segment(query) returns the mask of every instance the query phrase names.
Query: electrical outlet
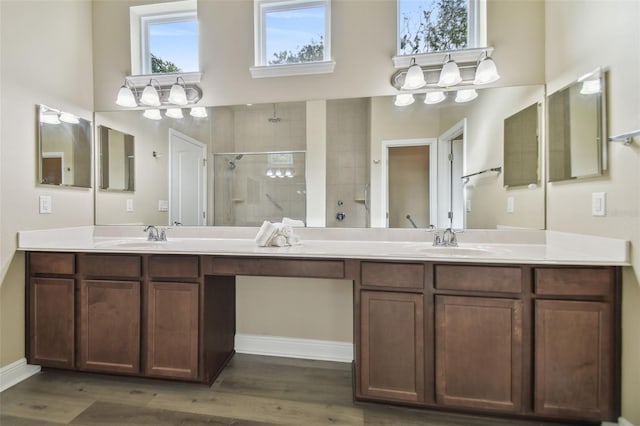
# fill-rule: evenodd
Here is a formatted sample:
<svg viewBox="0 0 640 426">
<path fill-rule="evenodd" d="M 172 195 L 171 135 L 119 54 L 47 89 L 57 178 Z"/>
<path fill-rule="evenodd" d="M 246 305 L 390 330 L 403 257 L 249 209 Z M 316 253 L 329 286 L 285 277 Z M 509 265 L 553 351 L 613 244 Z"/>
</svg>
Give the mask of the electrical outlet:
<svg viewBox="0 0 640 426">
<path fill-rule="evenodd" d="M 507 213 L 514 213 L 514 208 L 515 210 L 514 203 L 515 205 L 514 198 L 514 197 L 510 196 L 512 197 L 507 197 L 507 208 L 506 206 Z"/>
<path fill-rule="evenodd" d="M 606 216 L 606 192 L 598 192 L 596 193 L 592 193 L 592 216 Z"/>
<path fill-rule="evenodd" d="M 52 212 L 52 200 L 51 196 L 47 195 L 40 195 L 39 198 L 39 213 L 42 214 L 51 214 Z"/>
<path fill-rule="evenodd" d="M 133 199 L 127 199 L 126 202 L 126 211 L 129 212 L 133 212 L 134 210 L 134 206 Z"/>
</svg>

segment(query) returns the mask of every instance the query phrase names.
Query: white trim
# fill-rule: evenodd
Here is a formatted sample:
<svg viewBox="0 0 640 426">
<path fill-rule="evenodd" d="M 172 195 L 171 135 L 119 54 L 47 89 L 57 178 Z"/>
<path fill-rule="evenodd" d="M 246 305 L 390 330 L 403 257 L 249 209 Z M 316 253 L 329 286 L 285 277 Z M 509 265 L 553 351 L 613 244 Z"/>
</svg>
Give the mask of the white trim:
<svg viewBox="0 0 640 426">
<path fill-rule="evenodd" d="M 347 342 L 316 340 L 284 337 L 242 334 L 236 334 L 235 339 L 235 349 L 237 353 L 307 359 L 341 362 L 350 363 L 353 361 L 353 343 Z"/>
<path fill-rule="evenodd" d="M 634 426 L 631 422 L 626 419 L 622 417 L 619 417 L 618 420 L 618 425 L 623 426 Z"/>
<path fill-rule="evenodd" d="M 430 211 L 430 221 L 434 226 L 438 227 L 437 218 L 437 199 L 438 183 L 437 175 L 437 162 L 438 158 L 437 153 L 437 144 L 438 140 L 435 138 L 424 138 L 420 139 L 383 140 L 382 144 L 381 161 L 382 165 L 381 172 L 381 179 L 382 187 L 380 191 L 381 195 L 381 207 L 382 217 L 380 218 L 381 222 L 378 226 L 388 228 L 389 226 L 389 204 L 388 189 L 389 148 L 393 147 L 416 146 L 423 146 L 425 145 L 429 147 L 429 167 L 430 193 L 429 197 Z"/>
<path fill-rule="evenodd" d="M 452 126 L 438 137 L 438 162 L 441 178 L 438 183 L 438 194 L 440 195 L 438 201 L 438 227 L 448 227 L 450 222 L 447 215 L 449 202 L 441 197 L 450 196 L 452 190 L 448 177 L 451 172 L 448 156 L 448 150 L 442 148 L 443 145 L 463 134 L 463 144 L 462 169 L 465 174 L 467 170 L 466 154 L 467 150 L 467 120 L 464 118 Z M 467 218 L 465 205 L 466 201 L 463 192 L 463 202 L 461 207 L 462 219 L 462 227 L 466 229 L 466 222 Z"/>
<path fill-rule="evenodd" d="M 260 78 L 277 77 L 303 75 L 320 74 L 333 73 L 336 62 L 330 59 L 330 61 L 300 63 L 263 66 L 254 66 L 249 68 L 253 79 Z"/>
<path fill-rule="evenodd" d="M 0 368 L 0 392 L 1 392 L 26 379 L 39 372 L 42 368 L 38 365 L 27 364 L 26 358 L 22 358 L 10 364 Z"/>
<path fill-rule="evenodd" d="M 411 55 L 404 55 L 394 56 L 392 59 L 394 66 L 397 69 L 410 67 L 412 58 L 415 58 L 417 64 L 421 66 L 428 66 L 443 65 L 446 56 L 449 55 L 457 64 L 472 63 L 476 63 L 486 51 L 490 57 L 495 49 L 492 47 L 480 47 L 444 52 L 435 52 Z"/>
</svg>

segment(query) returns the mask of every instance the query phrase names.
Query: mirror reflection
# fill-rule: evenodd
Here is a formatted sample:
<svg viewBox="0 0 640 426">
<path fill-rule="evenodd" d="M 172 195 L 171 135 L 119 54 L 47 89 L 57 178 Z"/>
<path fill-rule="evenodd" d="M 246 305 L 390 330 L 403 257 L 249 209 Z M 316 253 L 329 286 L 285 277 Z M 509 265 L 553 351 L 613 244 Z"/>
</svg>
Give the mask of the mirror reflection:
<svg viewBox="0 0 640 426">
<path fill-rule="evenodd" d="M 552 94 L 548 98 L 549 182 L 567 180 L 582 177 L 601 175 L 606 163 L 606 148 L 605 129 L 604 72 L 597 70 L 580 78 L 573 84 Z"/>
<path fill-rule="evenodd" d="M 134 140 L 134 136 L 103 126 L 98 126 L 97 130 L 99 138 L 99 169 L 100 183 L 99 187 L 101 190 L 122 191 L 134 192 L 135 184 L 135 169 Z"/>
<path fill-rule="evenodd" d="M 420 98 L 412 105 L 403 108 L 395 106 L 393 97 L 384 97 L 213 107 L 206 108 L 207 117 L 197 118 L 184 114 L 182 120 L 163 116 L 161 120 L 144 119 L 141 111 L 96 112 L 96 123 L 134 136 L 137 179 L 135 193 L 96 192 L 96 224 L 155 224 L 258 225 L 264 220 L 280 221 L 285 216 L 302 220 L 310 226 L 349 227 L 412 227 L 501 228 L 544 228 L 544 189 L 542 185 L 506 186 L 502 172 L 505 120 L 528 106 L 544 102 L 543 86 L 483 89 L 474 101 L 462 104 L 449 99 L 438 105 L 425 105 Z M 182 165 L 171 160 L 180 157 L 171 150 L 178 138 L 191 141 L 197 153 Z M 175 169 L 193 170 L 193 181 L 179 193 L 175 191 Z M 193 207 L 193 221 L 174 216 L 180 199 Z M 535 156 L 530 156 L 528 167 L 542 174 L 539 140 Z M 272 154 L 290 155 L 282 165 L 272 161 Z M 285 177 L 289 168 L 292 178 Z"/>
<path fill-rule="evenodd" d="M 43 105 L 39 105 L 37 111 L 39 135 L 39 184 L 91 188 L 91 162 L 92 136 L 91 122 L 78 117 L 72 114 Z"/>
</svg>

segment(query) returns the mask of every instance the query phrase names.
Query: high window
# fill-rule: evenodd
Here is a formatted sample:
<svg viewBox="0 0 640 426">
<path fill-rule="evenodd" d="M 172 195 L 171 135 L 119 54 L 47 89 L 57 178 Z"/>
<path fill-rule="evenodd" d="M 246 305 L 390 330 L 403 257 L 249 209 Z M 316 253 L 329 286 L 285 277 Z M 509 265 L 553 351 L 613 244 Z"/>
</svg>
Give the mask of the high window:
<svg viewBox="0 0 640 426">
<path fill-rule="evenodd" d="M 303 71 L 293 71 L 293 67 L 289 67 L 285 74 L 328 72 L 332 71 L 333 67 L 329 70 L 322 70 L 322 65 L 331 62 L 330 38 L 330 0 L 254 0 L 255 8 L 254 12 L 255 28 L 255 66 L 252 70 L 254 77 L 276 75 L 270 72 L 265 73 L 256 72 L 255 68 L 282 65 L 311 64 L 320 65 L 321 68 L 305 67 Z"/>
<path fill-rule="evenodd" d="M 398 0 L 398 55 L 414 55 L 434 52 L 451 51 L 463 49 L 481 47 L 485 44 L 484 27 L 484 0 Z"/>
<path fill-rule="evenodd" d="M 198 51 L 198 34 L 197 5 L 196 0 L 180 1 L 131 7 L 130 11 L 132 67 L 132 74 L 157 74 L 181 72 L 199 72 Z"/>
</svg>

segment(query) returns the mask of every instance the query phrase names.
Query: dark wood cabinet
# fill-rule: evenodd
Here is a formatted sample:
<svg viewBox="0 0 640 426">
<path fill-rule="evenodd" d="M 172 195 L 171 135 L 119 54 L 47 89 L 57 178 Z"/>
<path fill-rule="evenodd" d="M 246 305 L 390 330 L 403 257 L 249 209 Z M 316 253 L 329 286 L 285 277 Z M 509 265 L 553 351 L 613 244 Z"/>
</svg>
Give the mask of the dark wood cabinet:
<svg viewBox="0 0 640 426">
<path fill-rule="evenodd" d="M 198 374 L 198 315 L 199 287 L 198 283 L 150 282 L 147 286 L 147 303 L 145 343 L 146 351 L 145 374 L 151 376 L 188 379 L 195 380 Z"/>
<path fill-rule="evenodd" d="M 79 284 L 80 289 L 79 314 L 79 368 L 85 370 L 137 374 L 140 370 L 140 282 L 136 281 L 81 280 Z"/>
<path fill-rule="evenodd" d="M 436 369 L 436 403 L 446 406 L 477 408 L 511 412 L 520 411 L 522 403 L 522 303 L 518 300 L 477 297 L 436 296 L 436 342 L 435 347 Z"/>
<path fill-rule="evenodd" d="M 360 345 L 361 393 L 366 397 L 395 401 L 416 402 L 424 402 L 424 303 L 422 294 L 367 291 L 361 291 Z"/>
<path fill-rule="evenodd" d="M 75 362 L 75 295 L 75 279 L 32 277 L 29 282 L 29 305 L 28 309 L 29 321 L 28 363 L 60 368 L 75 368 Z"/>
<path fill-rule="evenodd" d="M 535 412 L 546 416 L 578 418 L 596 420 L 612 418 L 612 352 L 613 344 L 611 311 L 609 304 L 602 302 L 556 300 L 538 300 L 535 304 Z"/>
</svg>

